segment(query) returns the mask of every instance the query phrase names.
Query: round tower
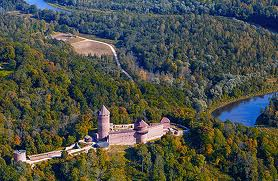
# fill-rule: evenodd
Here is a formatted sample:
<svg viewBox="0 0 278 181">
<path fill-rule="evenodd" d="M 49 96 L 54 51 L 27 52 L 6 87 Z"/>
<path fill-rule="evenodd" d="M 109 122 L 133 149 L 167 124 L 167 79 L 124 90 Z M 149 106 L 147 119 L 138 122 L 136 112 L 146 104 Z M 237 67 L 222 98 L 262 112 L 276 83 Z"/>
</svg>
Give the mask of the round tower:
<svg viewBox="0 0 278 181">
<path fill-rule="evenodd" d="M 149 129 L 148 131 L 149 127 L 148 129 L 149 126 L 145 121 L 141 120 L 139 122 L 138 120 L 135 124 L 135 129 L 137 134 L 136 135 L 136 143 L 146 143 L 148 140 L 148 133 Z"/>
<path fill-rule="evenodd" d="M 110 127 L 110 113 L 104 105 L 103 105 L 101 109 L 98 113 L 98 139 L 101 140 L 107 139 L 108 135 L 109 135 Z"/>
<path fill-rule="evenodd" d="M 14 159 L 16 162 L 20 161 L 25 162 L 26 160 L 26 150 L 15 150 L 14 153 Z"/>
</svg>

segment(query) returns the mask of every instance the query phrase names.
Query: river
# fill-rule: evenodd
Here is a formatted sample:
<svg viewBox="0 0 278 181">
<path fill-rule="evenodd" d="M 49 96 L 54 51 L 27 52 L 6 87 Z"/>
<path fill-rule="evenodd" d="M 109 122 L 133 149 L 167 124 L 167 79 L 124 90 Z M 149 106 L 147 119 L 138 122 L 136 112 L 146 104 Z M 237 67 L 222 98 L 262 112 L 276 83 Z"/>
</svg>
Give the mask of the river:
<svg viewBox="0 0 278 181">
<path fill-rule="evenodd" d="M 59 12 L 63 11 L 63 10 L 52 6 L 48 4 L 43 0 L 25 0 L 25 2 L 31 5 L 35 5 L 40 9 L 45 9 L 57 11 L 61 11 Z"/>
<path fill-rule="evenodd" d="M 237 122 L 241 123 L 246 126 L 254 126 L 256 122 L 257 117 L 261 114 L 261 112 L 268 104 L 270 100 L 270 98 L 276 93 L 271 93 L 261 96 L 257 96 L 250 98 L 234 102 L 218 109 L 213 112 L 212 115 L 217 118 L 223 121 L 229 120 L 233 122 Z"/>
</svg>

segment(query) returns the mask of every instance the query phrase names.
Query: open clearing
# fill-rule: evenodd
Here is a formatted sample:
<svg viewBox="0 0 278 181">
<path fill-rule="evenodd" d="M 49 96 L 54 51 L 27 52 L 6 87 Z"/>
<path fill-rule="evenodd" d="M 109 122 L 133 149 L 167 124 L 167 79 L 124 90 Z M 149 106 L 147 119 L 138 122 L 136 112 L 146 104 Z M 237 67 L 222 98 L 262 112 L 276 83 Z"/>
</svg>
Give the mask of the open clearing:
<svg viewBox="0 0 278 181">
<path fill-rule="evenodd" d="M 70 44 L 77 53 L 83 55 L 87 56 L 90 55 L 95 55 L 99 57 L 103 56 L 101 55 L 106 55 L 113 56 L 113 53 L 110 46 L 109 46 L 105 43 L 94 40 L 92 40 L 77 36 L 71 34 L 57 33 L 53 35 L 52 34 L 52 38 L 59 40 L 61 40 Z"/>
<path fill-rule="evenodd" d="M 118 67 L 121 71 L 124 74 L 131 80 L 133 81 L 132 77 L 122 68 L 118 57 L 115 49 L 111 44 L 100 41 L 89 39 L 82 37 L 70 34 L 60 33 L 55 33 L 52 37 L 52 38 L 63 41 L 69 43 L 78 54 L 84 55 L 86 56 L 91 55 L 95 55 L 99 57 L 103 55 L 115 56 L 114 57 L 115 61 Z"/>
<path fill-rule="evenodd" d="M 71 43 L 71 44 L 74 48 L 75 51 L 80 54 L 85 55 L 95 55 L 100 57 L 102 55 L 113 55 L 113 54 L 110 48 L 107 46 L 103 44 L 98 43 L 91 40 L 84 40 L 79 42 Z"/>
</svg>

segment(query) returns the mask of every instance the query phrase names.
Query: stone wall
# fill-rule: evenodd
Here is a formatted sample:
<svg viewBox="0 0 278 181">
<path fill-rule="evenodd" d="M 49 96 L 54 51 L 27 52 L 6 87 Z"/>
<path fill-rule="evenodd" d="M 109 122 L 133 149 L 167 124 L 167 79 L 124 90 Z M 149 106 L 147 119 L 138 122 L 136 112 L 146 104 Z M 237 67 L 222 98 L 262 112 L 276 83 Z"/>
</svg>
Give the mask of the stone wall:
<svg viewBox="0 0 278 181">
<path fill-rule="evenodd" d="M 149 129 L 148 136 L 148 140 L 151 140 L 161 138 L 165 133 L 163 128 L 163 124 L 155 124 L 154 126 L 154 124 L 150 126 Z"/>
<path fill-rule="evenodd" d="M 147 131 L 145 135 L 142 134 L 138 128 L 134 129 L 128 129 L 126 128 L 131 128 L 130 125 L 116 125 L 120 128 L 124 128 L 126 129 L 115 131 L 117 130 L 110 131 L 109 134 L 109 144 L 112 145 L 131 145 L 141 143 L 145 143 L 148 141 L 161 138 L 164 135 L 169 131 L 170 127 L 170 122 L 168 118 L 164 118 L 164 120 L 160 123 L 151 123 L 150 125 L 146 124 L 146 129 Z"/>
<path fill-rule="evenodd" d="M 163 124 L 163 128 L 164 130 L 168 130 L 171 126 L 170 127 L 170 123 L 161 123 Z"/>
<path fill-rule="evenodd" d="M 110 132 L 109 137 L 109 144 L 112 145 L 131 145 L 136 144 L 136 131 L 132 130 L 128 131 L 111 132 L 113 133 Z"/>
</svg>

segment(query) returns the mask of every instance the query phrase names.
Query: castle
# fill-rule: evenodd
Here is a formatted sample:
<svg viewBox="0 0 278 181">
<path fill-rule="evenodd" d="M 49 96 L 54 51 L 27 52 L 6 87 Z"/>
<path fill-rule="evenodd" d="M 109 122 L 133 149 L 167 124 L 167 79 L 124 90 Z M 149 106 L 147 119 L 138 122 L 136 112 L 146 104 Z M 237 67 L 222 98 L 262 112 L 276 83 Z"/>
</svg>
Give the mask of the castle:
<svg viewBox="0 0 278 181">
<path fill-rule="evenodd" d="M 141 120 L 138 121 L 133 124 L 129 124 L 115 125 L 110 122 L 110 113 L 104 105 L 98 113 L 98 130 L 95 136 L 95 143 L 92 138 L 93 137 L 87 136 L 83 139 L 85 140 L 80 140 L 76 143 L 62 150 L 58 150 L 39 154 L 33 155 L 26 155 L 26 150 L 16 150 L 14 153 L 14 159 L 16 162 L 20 161 L 28 163 L 32 165 L 39 162 L 48 160 L 54 158 L 58 158 L 62 157 L 62 152 L 65 151 L 70 155 L 75 155 L 84 152 L 88 153 L 89 149 L 103 148 L 107 148 L 111 145 L 131 145 L 143 143 L 143 144 L 151 140 L 158 139 L 170 131 L 173 135 L 178 136 L 182 135 L 187 128 L 175 124 L 171 124 L 169 119 L 165 117 L 159 123 L 155 123 L 147 124 L 145 121 Z M 85 145 L 81 148 L 77 143 L 81 143 Z M 177 128 L 179 127 L 185 129 L 183 130 Z"/>
<path fill-rule="evenodd" d="M 170 131 L 170 121 L 168 118 L 164 117 L 160 122 L 161 123 L 154 123 L 148 124 L 144 121 L 143 120 L 139 120 L 133 124 L 114 125 L 110 123 L 110 113 L 104 105 L 98 113 L 98 127 L 97 140 L 100 141 L 105 141 L 109 143 L 109 145 L 131 145 L 148 142 L 148 141 L 160 138 L 168 132 Z"/>
</svg>

